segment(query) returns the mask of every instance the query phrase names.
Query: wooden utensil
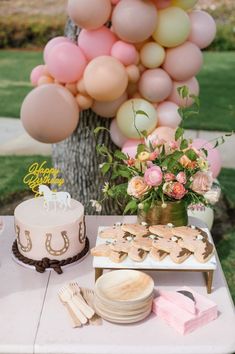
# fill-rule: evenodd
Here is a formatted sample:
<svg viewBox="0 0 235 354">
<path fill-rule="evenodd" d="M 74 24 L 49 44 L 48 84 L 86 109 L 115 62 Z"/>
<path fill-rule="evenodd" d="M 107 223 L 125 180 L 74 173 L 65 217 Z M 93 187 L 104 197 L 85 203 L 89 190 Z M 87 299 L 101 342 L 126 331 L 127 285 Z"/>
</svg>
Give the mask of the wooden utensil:
<svg viewBox="0 0 235 354">
<path fill-rule="evenodd" d="M 81 290 L 82 295 L 85 300 L 90 307 L 95 311 L 94 302 L 94 291 L 90 289 L 86 288 L 80 288 Z M 101 325 L 102 323 L 102 319 L 99 315 L 95 313 L 93 317 L 89 320 L 89 323 L 93 325 Z"/>
<path fill-rule="evenodd" d="M 81 323 L 71 308 L 68 303 L 63 301 L 60 295 L 59 294 L 59 298 L 62 303 L 66 308 L 68 312 L 69 316 L 72 321 L 73 328 L 81 327 Z"/>
<path fill-rule="evenodd" d="M 74 282 L 69 284 L 68 289 L 72 295 L 72 300 L 84 315 L 89 319 L 90 319 L 94 316 L 95 312 L 94 311 L 84 300 L 80 292 L 80 289 L 77 283 Z"/>
<path fill-rule="evenodd" d="M 72 299 L 72 298 L 71 294 L 66 287 L 63 287 L 59 292 L 59 296 L 61 297 L 62 301 L 68 303 L 68 304 L 74 313 L 82 324 L 86 324 L 88 322 L 88 318 L 84 316 L 84 315 L 80 310 L 75 304 Z"/>
</svg>

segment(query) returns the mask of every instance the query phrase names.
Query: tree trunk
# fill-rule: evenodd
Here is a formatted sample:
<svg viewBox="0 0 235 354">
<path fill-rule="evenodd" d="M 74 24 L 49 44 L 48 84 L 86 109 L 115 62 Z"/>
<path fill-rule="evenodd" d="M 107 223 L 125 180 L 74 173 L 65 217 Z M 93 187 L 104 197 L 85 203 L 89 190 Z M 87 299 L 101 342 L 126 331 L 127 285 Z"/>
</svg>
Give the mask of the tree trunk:
<svg viewBox="0 0 235 354">
<path fill-rule="evenodd" d="M 112 142 L 107 131 L 101 131 L 96 141 L 94 131 L 97 126 L 103 126 L 109 129 L 111 120 L 97 116 L 92 110 L 87 110 L 80 113 L 80 120 L 76 131 L 67 139 L 62 142 L 52 146 L 52 153 L 53 165 L 61 170 L 65 183 L 62 188 L 70 193 L 74 199 L 78 200 L 84 205 L 86 214 L 92 215 L 96 213 L 92 207 L 90 201 L 91 199 L 98 200 L 102 199 L 102 187 L 104 183 L 104 178 L 101 173 L 98 165 L 102 162 L 102 158 L 96 154 L 96 143 L 100 144 L 104 143 L 111 151 L 116 148 Z M 102 214 L 121 214 L 120 207 L 112 199 L 103 204 Z M 79 30 L 69 19 L 65 29 L 65 35 L 76 42 Z"/>
</svg>

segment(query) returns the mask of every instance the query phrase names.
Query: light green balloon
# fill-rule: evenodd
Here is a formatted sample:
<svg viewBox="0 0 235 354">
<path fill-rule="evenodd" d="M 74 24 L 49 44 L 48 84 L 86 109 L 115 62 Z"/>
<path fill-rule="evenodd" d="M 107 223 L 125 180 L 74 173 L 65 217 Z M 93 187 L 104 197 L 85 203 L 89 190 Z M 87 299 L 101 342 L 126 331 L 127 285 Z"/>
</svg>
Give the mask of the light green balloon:
<svg viewBox="0 0 235 354">
<path fill-rule="evenodd" d="M 122 104 L 117 113 L 117 124 L 122 133 L 128 138 L 135 139 L 139 139 L 140 137 L 137 128 L 140 132 L 145 131 L 149 134 L 156 128 L 157 124 L 157 112 L 152 104 L 145 100 L 140 98 L 131 99 Z M 145 112 L 149 116 L 139 113 L 137 114 L 135 120 L 134 118 L 133 107 L 136 112 L 141 111 Z"/>
<path fill-rule="evenodd" d="M 188 15 L 185 11 L 178 7 L 169 7 L 158 12 L 158 20 L 156 29 L 153 35 L 154 40 L 159 44 L 165 47 L 169 48 L 178 46 L 186 41 L 189 36 L 190 32 L 190 20 Z"/>
<path fill-rule="evenodd" d="M 185 10 L 192 9 L 198 1 L 199 0 L 173 0 L 172 3 L 172 5 L 180 7 Z"/>
</svg>

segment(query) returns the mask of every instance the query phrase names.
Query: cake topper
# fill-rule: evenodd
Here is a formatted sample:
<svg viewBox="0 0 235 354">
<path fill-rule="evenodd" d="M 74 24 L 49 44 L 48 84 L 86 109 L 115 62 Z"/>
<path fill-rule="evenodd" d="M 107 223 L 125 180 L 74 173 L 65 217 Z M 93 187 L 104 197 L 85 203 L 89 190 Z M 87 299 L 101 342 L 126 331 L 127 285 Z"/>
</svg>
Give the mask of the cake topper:
<svg viewBox="0 0 235 354">
<path fill-rule="evenodd" d="M 43 161 L 42 163 L 35 162 L 29 166 L 28 170 L 26 174 L 23 179 L 23 183 L 27 185 L 32 191 L 34 193 L 36 198 L 40 195 L 38 187 L 41 185 L 53 185 L 54 188 L 59 187 L 61 187 L 64 183 L 64 179 L 60 177 L 60 170 L 56 168 L 47 166 L 47 161 Z"/>
<path fill-rule="evenodd" d="M 42 195 L 43 195 L 44 201 L 44 207 L 48 212 L 50 209 L 50 204 L 53 203 L 54 209 L 55 211 L 57 208 L 57 203 L 59 206 L 59 208 L 63 208 L 65 210 L 71 207 L 71 195 L 67 192 L 55 192 L 51 190 L 48 186 L 44 185 L 40 185 L 39 188 L 39 194 Z"/>
</svg>

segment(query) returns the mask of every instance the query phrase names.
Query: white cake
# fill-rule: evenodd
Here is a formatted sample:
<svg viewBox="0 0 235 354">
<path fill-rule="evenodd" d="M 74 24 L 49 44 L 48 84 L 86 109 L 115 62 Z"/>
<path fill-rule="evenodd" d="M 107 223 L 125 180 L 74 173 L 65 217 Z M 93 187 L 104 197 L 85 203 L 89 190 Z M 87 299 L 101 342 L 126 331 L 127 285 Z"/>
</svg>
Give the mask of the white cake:
<svg viewBox="0 0 235 354">
<path fill-rule="evenodd" d="M 65 209 L 57 207 L 47 211 L 43 206 L 44 200 L 42 196 L 38 198 L 34 198 L 23 202 L 16 207 L 14 215 L 15 217 L 15 226 L 18 250 L 20 254 L 32 260 L 39 261 L 45 258 L 59 261 L 74 257 L 83 251 L 85 246 L 86 240 L 84 214 L 84 208 L 81 203 L 71 198 L 70 207 Z"/>
</svg>

